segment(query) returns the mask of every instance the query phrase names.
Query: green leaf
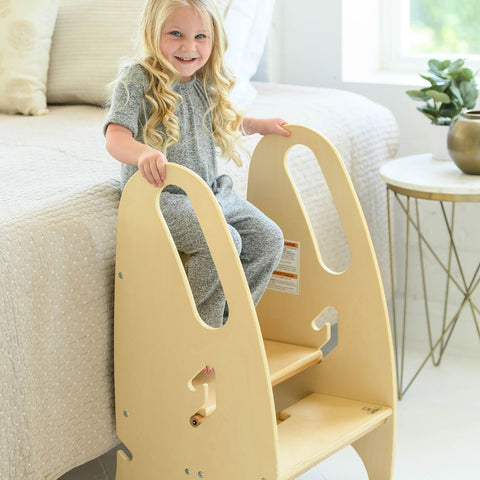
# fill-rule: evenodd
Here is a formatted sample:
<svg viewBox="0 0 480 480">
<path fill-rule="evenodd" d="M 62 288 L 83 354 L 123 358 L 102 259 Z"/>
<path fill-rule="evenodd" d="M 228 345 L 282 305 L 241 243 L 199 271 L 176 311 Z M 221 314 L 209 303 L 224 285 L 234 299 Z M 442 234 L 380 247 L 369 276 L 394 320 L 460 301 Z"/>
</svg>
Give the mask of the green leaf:
<svg viewBox="0 0 480 480">
<path fill-rule="evenodd" d="M 450 73 L 454 73 L 460 70 L 463 65 L 464 65 L 465 61 L 465 59 L 458 59 L 453 62 L 450 65 L 448 69 L 449 74 Z"/>
<path fill-rule="evenodd" d="M 420 74 L 421 78 L 422 78 L 428 81 L 431 85 L 431 86 L 440 85 L 444 85 L 449 82 L 447 77 L 440 77 L 436 75 L 434 76 L 428 76 Z"/>
<path fill-rule="evenodd" d="M 451 102 L 451 98 L 445 93 L 437 91 L 438 90 L 431 89 L 426 92 L 427 95 L 431 97 L 434 101 L 444 103 L 449 103 Z"/>
<path fill-rule="evenodd" d="M 445 75 L 444 70 L 445 70 L 450 66 L 451 62 L 450 60 L 446 60 L 442 61 L 436 59 L 432 59 L 428 61 L 428 66 L 430 71 L 436 75 L 443 76 Z"/>
<path fill-rule="evenodd" d="M 433 111 L 427 109 L 424 107 L 417 107 L 417 110 L 424 114 L 424 115 L 432 121 L 432 123 L 435 123 L 436 116 L 435 112 L 431 112 Z"/>
<path fill-rule="evenodd" d="M 428 96 L 423 91 L 419 90 L 410 90 L 406 91 L 406 93 L 409 97 L 415 100 L 421 100 L 419 101 L 427 100 L 428 98 Z"/>
<path fill-rule="evenodd" d="M 427 93 L 432 90 L 439 92 L 444 92 L 448 94 L 447 92 L 451 85 L 450 81 L 448 81 L 448 82 L 440 84 L 430 86 L 423 89 L 421 89 Z"/>
<path fill-rule="evenodd" d="M 443 71 L 444 70 L 445 70 L 451 65 L 451 61 L 447 59 L 448 60 L 441 61 L 439 65 L 439 69 Z"/>
<path fill-rule="evenodd" d="M 452 118 L 456 117 L 461 111 L 463 109 L 457 105 L 456 105 L 452 102 L 447 104 L 442 104 L 437 113 L 438 118 L 439 117 Z"/>
<path fill-rule="evenodd" d="M 465 108 L 470 109 L 475 107 L 478 96 L 478 89 L 476 83 L 461 83 L 459 87 L 464 104 Z"/>
<path fill-rule="evenodd" d="M 441 70 L 440 67 L 441 61 L 437 59 L 430 59 L 428 62 L 428 67 L 433 70 L 439 71 Z"/>
<path fill-rule="evenodd" d="M 451 101 L 456 100 L 461 103 L 463 103 L 463 98 L 460 89 L 456 86 L 457 85 L 452 83 L 452 84 L 449 89 L 454 98 Z"/>
<path fill-rule="evenodd" d="M 462 68 L 458 73 L 461 81 L 471 81 L 474 77 L 474 75 L 471 69 L 467 68 Z"/>
</svg>

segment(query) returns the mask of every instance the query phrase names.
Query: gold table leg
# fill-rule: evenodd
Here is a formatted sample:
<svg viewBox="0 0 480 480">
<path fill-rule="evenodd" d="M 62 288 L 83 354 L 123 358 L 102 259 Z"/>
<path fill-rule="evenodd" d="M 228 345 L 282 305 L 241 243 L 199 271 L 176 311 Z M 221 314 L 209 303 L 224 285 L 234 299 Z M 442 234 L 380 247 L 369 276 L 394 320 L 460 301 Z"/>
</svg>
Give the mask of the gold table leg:
<svg viewBox="0 0 480 480">
<path fill-rule="evenodd" d="M 397 305 L 395 293 L 395 264 L 393 247 L 394 243 L 389 188 L 387 188 L 387 199 L 390 265 L 392 293 L 392 312 L 396 367 L 398 386 L 398 399 L 402 398 L 430 358 L 435 366 L 439 365 L 463 309 L 468 304 L 471 312 L 479 339 L 480 335 L 479 319 L 477 315 L 480 311 L 474 302 L 472 296 L 480 282 L 480 261 L 477 266 L 471 280 L 467 282 L 454 237 L 455 215 L 455 203 L 452 202 L 450 218 L 447 214 L 443 200 L 439 202 L 449 239 L 449 245 L 448 258 L 446 264 L 442 261 L 422 232 L 417 198 L 414 198 L 415 216 L 412 215 L 411 203 L 412 197 L 402 195 L 403 201 L 397 192 L 392 191 L 397 203 L 405 214 L 406 220 L 404 278 L 404 292 L 402 318 L 400 327 L 397 320 Z M 410 265 L 410 225 L 417 231 L 422 286 L 429 347 L 426 357 L 404 387 L 406 333 L 407 329 L 408 301 L 408 288 Z M 424 248 L 430 253 L 446 274 L 446 280 L 441 335 L 434 341 L 428 298 L 426 273 L 424 259 Z M 452 318 L 448 319 L 448 308 L 451 286 L 456 287 L 464 297 Z M 453 264 L 458 268 L 460 279 L 455 278 L 452 272 Z"/>
</svg>

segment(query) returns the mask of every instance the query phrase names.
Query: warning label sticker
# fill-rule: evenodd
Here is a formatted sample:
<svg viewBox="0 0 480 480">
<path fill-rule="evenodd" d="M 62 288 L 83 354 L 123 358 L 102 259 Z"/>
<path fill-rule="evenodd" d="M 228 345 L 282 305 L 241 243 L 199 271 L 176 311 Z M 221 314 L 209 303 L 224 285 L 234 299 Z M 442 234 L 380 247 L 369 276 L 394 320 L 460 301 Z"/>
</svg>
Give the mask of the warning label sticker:
<svg viewBox="0 0 480 480">
<path fill-rule="evenodd" d="M 283 252 L 281 259 L 276 269 L 273 273 L 267 288 L 269 289 L 297 295 L 299 294 L 299 287 L 300 243 L 298 242 L 285 240 Z"/>
</svg>

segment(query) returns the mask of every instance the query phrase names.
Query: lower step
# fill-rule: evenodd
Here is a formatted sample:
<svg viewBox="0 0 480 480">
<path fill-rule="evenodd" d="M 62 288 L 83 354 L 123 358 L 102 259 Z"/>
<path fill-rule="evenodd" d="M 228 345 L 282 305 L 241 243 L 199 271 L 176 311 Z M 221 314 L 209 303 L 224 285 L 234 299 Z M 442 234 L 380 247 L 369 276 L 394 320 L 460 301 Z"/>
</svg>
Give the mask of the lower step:
<svg viewBox="0 0 480 480">
<path fill-rule="evenodd" d="M 386 421 L 392 414 L 392 408 L 321 394 L 311 394 L 278 414 L 279 420 L 278 428 L 279 448 L 279 480 L 289 480 L 311 468 L 332 454 L 350 444 Z"/>
</svg>

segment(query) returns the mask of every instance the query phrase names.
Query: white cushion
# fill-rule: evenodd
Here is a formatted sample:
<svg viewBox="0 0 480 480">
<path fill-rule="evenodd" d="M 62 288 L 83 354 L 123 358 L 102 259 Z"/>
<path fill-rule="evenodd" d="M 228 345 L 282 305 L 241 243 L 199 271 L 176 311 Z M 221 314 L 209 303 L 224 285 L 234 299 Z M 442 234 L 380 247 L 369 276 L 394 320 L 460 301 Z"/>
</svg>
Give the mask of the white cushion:
<svg viewBox="0 0 480 480">
<path fill-rule="evenodd" d="M 252 103 L 256 96 L 256 91 L 251 83 L 251 79 L 257 70 L 263 53 L 270 26 L 275 0 L 232 0 L 226 17 L 225 24 L 229 41 L 229 47 L 226 53 L 226 62 L 236 75 L 236 85 L 232 93 L 232 98 L 241 106 L 247 106 Z"/>
<path fill-rule="evenodd" d="M 1 0 L 0 6 L 0 111 L 6 113 L 18 113 L 36 115 L 47 113 L 45 95 L 50 46 L 58 5 L 58 0 Z"/>
<path fill-rule="evenodd" d="M 139 24 L 145 0 L 60 0 L 56 26 L 53 37 L 47 86 L 47 95 L 48 103 L 82 103 L 102 105 L 107 102 L 110 92 L 108 85 L 116 78 L 122 57 L 130 58 L 135 55 Z"/>
</svg>

